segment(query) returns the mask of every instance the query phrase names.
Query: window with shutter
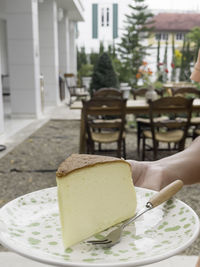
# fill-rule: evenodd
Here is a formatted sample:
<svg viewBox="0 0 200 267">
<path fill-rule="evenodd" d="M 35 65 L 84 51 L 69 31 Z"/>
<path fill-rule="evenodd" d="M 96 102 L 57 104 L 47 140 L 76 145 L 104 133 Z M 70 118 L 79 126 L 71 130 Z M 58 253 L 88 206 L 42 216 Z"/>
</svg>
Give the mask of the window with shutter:
<svg viewBox="0 0 200 267">
<path fill-rule="evenodd" d="M 97 39 L 98 37 L 98 4 L 92 4 L 92 37 L 93 39 Z"/>
<path fill-rule="evenodd" d="M 118 4 L 113 4 L 113 39 L 118 38 Z"/>
</svg>

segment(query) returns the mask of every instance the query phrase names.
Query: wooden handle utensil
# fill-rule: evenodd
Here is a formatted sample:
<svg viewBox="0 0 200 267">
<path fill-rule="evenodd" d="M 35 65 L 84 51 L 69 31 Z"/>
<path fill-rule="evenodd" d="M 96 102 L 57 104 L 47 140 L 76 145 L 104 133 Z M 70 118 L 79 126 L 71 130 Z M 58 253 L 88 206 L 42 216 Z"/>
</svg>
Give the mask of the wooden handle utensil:
<svg viewBox="0 0 200 267">
<path fill-rule="evenodd" d="M 175 181 L 168 185 L 162 189 L 156 194 L 152 196 L 148 202 L 148 203 L 152 205 L 153 208 L 159 205 L 169 199 L 179 191 L 183 186 L 183 182 L 180 180 L 175 180 Z"/>
</svg>

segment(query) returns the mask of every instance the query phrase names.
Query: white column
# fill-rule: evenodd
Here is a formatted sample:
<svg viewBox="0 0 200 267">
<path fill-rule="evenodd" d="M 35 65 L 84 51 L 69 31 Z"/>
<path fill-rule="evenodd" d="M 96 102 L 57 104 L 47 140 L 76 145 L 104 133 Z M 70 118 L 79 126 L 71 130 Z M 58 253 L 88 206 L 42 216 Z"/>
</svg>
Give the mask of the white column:
<svg viewBox="0 0 200 267">
<path fill-rule="evenodd" d="M 3 21 L 0 20 L 0 134 L 3 133 L 4 129 L 4 114 L 3 103 L 2 86 L 2 82 L 1 75 L 3 74 L 3 70 L 2 67 L 4 66 L 3 61 L 4 63 L 3 59 L 4 45 L 3 39 L 4 35 L 3 27 L 4 28 L 2 24 L 3 24 Z"/>
<path fill-rule="evenodd" d="M 59 70 L 62 75 L 69 72 L 70 53 L 69 50 L 69 20 L 66 14 L 64 14 L 64 16 L 60 22 L 59 20 L 58 27 L 58 35 L 59 53 Z"/>
<path fill-rule="evenodd" d="M 37 0 L 6 0 L 7 22 L 8 44 L 9 67 L 11 98 L 11 104 L 12 114 L 18 116 L 24 116 L 39 117 L 41 114 L 40 80 L 39 53 L 38 26 L 38 5 Z"/>
<path fill-rule="evenodd" d="M 76 27 L 75 27 L 76 25 L 74 21 L 70 21 L 69 26 L 69 30 L 70 52 L 70 72 L 76 74 L 77 72 L 77 59 L 76 42 Z"/>
<path fill-rule="evenodd" d="M 41 72 L 44 77 L 44 86 L 45 102 L 45 106 L 54 106 L 60 103 L 59 94 L 59 73 L 58 50 L 58 33 L 57 10 L 57 3 L 53 0 L 44 0 L 44 2 L 39 5 L 39 20 L 40 54 L 40 60 L 41 58 L 40 64 Z"/>
<path fill-rule="evenodd" d="M 0 62 L 1 66 L 1 70 L 2 74 L 7 75 L 8 73 L 8 61 L 7 44 L 7 39 L 6 24 L 6 20 L 4 20 L 0 19 L 0 48 L 1 58 Z"/>
<path fill-rule="evenodd" d="M 3 102 L 2 88 L 1 73 L 2 75 L 1 70 L 1 63 L 0 66 L 0 134 L 3 133 L 4 129 L 4 117 Z M 1 58 L 1 53 L 0 55 L 0 60 Z"/>
<path fill-rule="evenodd" d="M 69 27 L 70 27 L 69 19 L 67 17 L 66 20 L 67 18 L 66 31 L 66 36 L 67 40 L 65 41 L 67 41 L 66 45 L 67 61 L 67 72 L 70 73 L 70 58 L 71 60 L 70 55 L 70 31 Z"/>
</svg>

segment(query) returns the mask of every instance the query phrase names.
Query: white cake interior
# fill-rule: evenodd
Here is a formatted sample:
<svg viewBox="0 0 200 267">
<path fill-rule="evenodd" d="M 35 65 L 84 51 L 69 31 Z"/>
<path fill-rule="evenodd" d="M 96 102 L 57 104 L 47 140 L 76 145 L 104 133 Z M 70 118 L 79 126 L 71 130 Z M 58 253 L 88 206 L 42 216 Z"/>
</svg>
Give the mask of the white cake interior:
<svg viewBox="0 0 200 267">
<path fill-rule="evenodd" d="M 119 161 L 117 162 L 110 162 L 87 167 L 76 170 L 63 177 L 57 177 L 58 193 L 58 198 L 62 231 L 63 240 L 65 248 L 69 247 L 93 235 L 134 215 L 136 208 L 136 195 L 132 180 L 131 168 L 130 168 L 129 164 L 123 161 Z"/>
</svg>

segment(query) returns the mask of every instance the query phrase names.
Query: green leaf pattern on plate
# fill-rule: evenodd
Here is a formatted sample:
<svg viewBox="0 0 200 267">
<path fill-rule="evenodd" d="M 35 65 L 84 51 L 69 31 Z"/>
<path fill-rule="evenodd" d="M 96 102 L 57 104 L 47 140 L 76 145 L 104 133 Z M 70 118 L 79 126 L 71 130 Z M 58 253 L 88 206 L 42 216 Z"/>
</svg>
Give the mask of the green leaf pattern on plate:
<svg viewBox="0 0 200 267">
<path fill-rule="evenodd" d="M 5 205 L 0 211 L 0 219 L 7 227 L 6 233 L 2 234 L 3 239 L 9 240 L 9 244 L 14 244 L 15 247 L 21 247 L 29 251 L 32 255 L 44 260 L 48 257 L 48 260 L 56 261 L 62 263 L 70 262 L 77 263 L 97 264 L 127 262 L 137 261 L 150 258 L 170 252 L 188 242 L 192 237 L 198 223 L 194 213 L 189 207 L 182 202 L 174 198 L 145 214 L 125 229 L 120 243 L 110 248 L 103 248 L 89 244 L 84 241 L 70 248 L 64 250 L 62 242 L 57 200 L 57 188 L 48 188 L 48 189 L 37 191 L 19 198 Z M 153 193 L 151 190 L 136 188 L 137 193 L 138 205 L 137 210 L 142 209 Z M 93 238 L 101 239 L 110 229 L 98 234 Z"/>
</svg>

